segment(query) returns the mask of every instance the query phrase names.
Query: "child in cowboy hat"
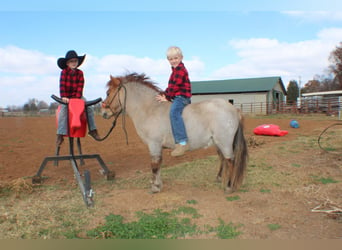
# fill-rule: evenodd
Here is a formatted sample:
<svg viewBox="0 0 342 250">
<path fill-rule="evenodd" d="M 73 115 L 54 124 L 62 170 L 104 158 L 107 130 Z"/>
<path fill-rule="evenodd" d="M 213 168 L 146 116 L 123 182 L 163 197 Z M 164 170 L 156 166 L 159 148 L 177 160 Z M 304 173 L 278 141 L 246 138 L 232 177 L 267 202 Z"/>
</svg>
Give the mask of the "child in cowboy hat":
<svg viewBox="0 0 342 250">
<path fill-rule="evenodd" d="M 84 77 L 83 72 L 78 68 L 83 62 L 85 58 L 85 55 L 79 57 L 74 50 L 69 50 L 66 54 L 65 58 L 59 58 L 57 61 L 57 65 L 62 69 L 60 77 L 60 83 L 59 87 L 60 91 L 60 95 L 62 99 L 65 103 L 69 103 L 69 98 L 79 98 L 86 99 L 83 97 Z M 63 143 L 63 136 L 68 134 L 67 123 L 67 106 L 62 104 L 60 111 L 58 119 L 58 124 L 56 145 L 59 146 Z M 100 139 L 96 128 L 94 116 L 94 112 L 92 107 L 87 107 L 88 118 L 89 126 L 89 135 L 96 139 Z"/>
</svg>

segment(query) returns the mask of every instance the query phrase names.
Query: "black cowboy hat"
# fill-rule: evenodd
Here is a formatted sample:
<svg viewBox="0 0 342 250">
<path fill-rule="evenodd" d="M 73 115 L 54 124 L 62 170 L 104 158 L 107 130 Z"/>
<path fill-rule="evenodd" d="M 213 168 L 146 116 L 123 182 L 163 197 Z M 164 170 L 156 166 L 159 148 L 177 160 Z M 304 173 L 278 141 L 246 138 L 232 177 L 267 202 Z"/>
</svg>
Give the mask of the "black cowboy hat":
<svg viewBox="0 0 342 250">
<path fill-rule="evenodd" d="M 68 66 L 66 64 L 68 60 L 72 59 L 73 58 L 77 58 L 78 60 L 78 67 L 82 64 L 84 60 L 86 55 L 80 56 L 78 56 L 76 52 L 73 50 L 71 50 L 67 52 L 65 58 L 59 58 L 57 61 L 58 66 L 62 69 L 64 69 Z"/>
</svg>

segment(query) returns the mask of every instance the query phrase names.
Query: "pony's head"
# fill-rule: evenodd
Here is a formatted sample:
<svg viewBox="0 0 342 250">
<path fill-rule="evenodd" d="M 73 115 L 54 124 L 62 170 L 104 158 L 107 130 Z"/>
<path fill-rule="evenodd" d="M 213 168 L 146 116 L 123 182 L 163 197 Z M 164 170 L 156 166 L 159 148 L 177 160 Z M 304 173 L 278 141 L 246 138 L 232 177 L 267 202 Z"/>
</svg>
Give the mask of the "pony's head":
<svg viewBox="0 0 342 250">
<path fill-rule="evenodd" d="M 154 96 L 159 93 L 162 93 L 162 90 L 155 85 L 155 83 L 150 80 L 151 79 L 144 74 L 130 73 L 123 76 L 117 77 L 110 76 L 110 79 L 107 84 L 107 96 L 102 104 L 102 114 L 104 118 L 108 119 L 114 116 L 118 116 L 123 110 L 125 113 L 126 103 L 126 91 L 128 90 L 132 91 L 133 90 L 139 90 L 134 92 L 140 95 L 141 94 L 149 100 L 154 100 Z M 149 95 L 146 94 L 149 93 Z"/>
<path fill-rule="evenodd" d="M 107 88 L 108 88 L 106 93 L 107 95 L 105 99 L 102 104 L 102 114 L 103 118 L 108 119 L 114 116 L 118 116 L 123 110 L 124 108 L 124 104 L 125 94 L 127 94 L 122 91 L 125 91 L 124 87 L 122 83 L 122 79 L 111 76 L 110 75 L 110 79 L 107 84 Z"/>
</svg>

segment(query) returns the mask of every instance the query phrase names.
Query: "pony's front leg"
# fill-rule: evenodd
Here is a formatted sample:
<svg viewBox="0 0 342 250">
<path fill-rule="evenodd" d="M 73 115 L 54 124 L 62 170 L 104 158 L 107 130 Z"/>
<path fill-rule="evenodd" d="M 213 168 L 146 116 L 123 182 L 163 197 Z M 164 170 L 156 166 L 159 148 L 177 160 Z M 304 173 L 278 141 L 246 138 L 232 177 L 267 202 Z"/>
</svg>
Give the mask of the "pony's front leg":
<svg viewBox="0 0 342 250">
<path fill-rule="evenodd" d="M 160 192 L 162 188 L 162 182 L 160 174 L 161 170 L 162 156 L 152 156 L 151 159 L 152 181 L 151 179 L 151 192 L 154 193 Z"/>
</svg>

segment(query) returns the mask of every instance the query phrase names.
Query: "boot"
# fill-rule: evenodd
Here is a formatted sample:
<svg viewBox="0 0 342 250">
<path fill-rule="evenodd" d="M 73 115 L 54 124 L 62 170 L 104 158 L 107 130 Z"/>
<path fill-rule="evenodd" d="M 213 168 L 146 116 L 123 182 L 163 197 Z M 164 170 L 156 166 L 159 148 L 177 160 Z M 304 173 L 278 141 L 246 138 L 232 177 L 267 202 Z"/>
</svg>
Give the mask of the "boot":
<svg viewBox="0 0 342 250">
<path fill-rule="evenodd" d="M 89 133 L 88 134 L 96 140 L 100 140 L 101 139 L 96 129 L 95 130 L 89 131 Z"/>
<path fill-rule="evenodd" d="M 59 147 L 60 147 L 64 140 L 64 136 L 60 134 L 57 134 L 56 142 L 56 146 Z"/>
<path fill-rule="evenodd" d="M 186 145 L 176 144 L 175 149 L 171 152 L 171 156 L 174 156 L 175 157 L 184 155 L 185 152 L 189 150 L 189 146 L 187 143 Z"/>
</svg>

